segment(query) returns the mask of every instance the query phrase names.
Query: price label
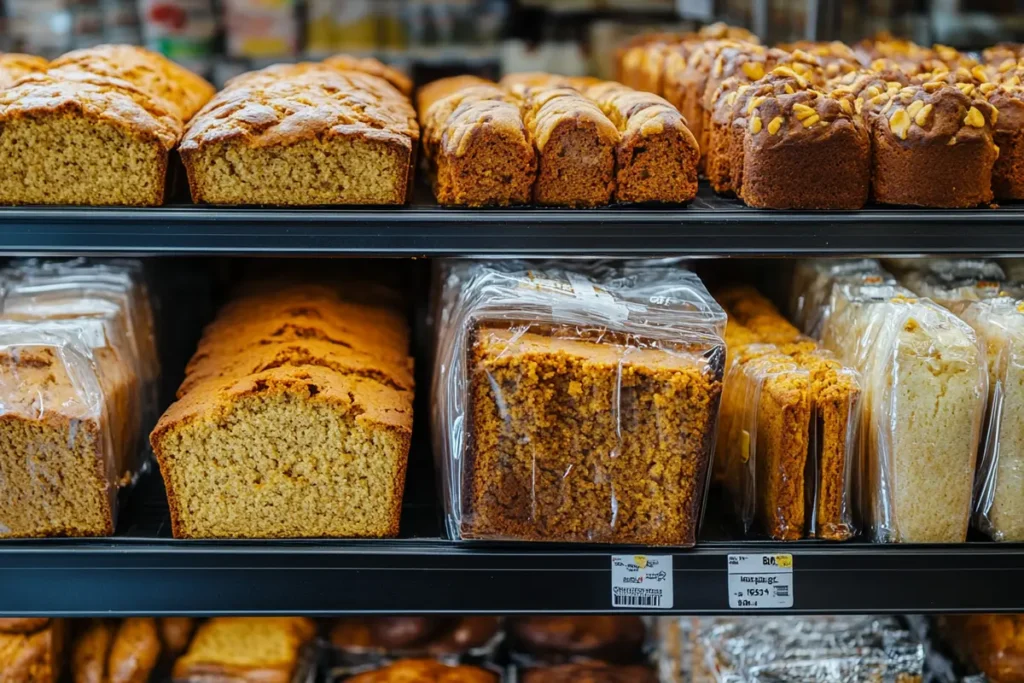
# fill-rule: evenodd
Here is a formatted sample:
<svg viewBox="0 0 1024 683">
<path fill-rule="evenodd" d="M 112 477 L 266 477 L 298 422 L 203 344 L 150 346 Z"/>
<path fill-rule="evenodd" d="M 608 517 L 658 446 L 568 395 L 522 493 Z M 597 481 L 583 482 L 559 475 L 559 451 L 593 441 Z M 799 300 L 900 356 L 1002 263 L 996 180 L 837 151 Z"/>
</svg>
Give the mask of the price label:
<svg viewBox="0 0 1024 683">
<path fill-rule="evenodd" d="M 671 609 L 673 605 L 673 563 L 671 555 L 619 555 L 611 557 L 612 582 L 611 589 L 612 606 L 618 608 L 659 609 Z"/>
<path fill-rule="evenodd" d="M 793 607 L 793 556 L 789 554 L 757 554 L 755 555 L 728 555 L 728 584 L 730 609 L 781 609 Z"/>
</svg>

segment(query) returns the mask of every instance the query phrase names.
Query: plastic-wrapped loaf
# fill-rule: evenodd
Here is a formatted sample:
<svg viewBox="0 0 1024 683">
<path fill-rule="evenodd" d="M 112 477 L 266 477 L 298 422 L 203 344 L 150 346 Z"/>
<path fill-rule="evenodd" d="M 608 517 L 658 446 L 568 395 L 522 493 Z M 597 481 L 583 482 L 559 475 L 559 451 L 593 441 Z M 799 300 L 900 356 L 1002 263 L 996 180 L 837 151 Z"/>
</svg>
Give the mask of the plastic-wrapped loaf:
<svg viewBox="0 0 1024 683">
<path fill-rule="evenodd" d="M 113 422 L 110 400 L 116 381 L 103 371 L 92 349 L 108 346 L 101 327 L 91 336 L 84 327 L 0 322 L 0 399 L 3 409 L 0 419 L 0 440 L 3 444 L 0 468 L 0 537 L 99 536 L 114 533 L 120 458 L 116 445 L 121 433 Z"/>
<path fill-rule="evenodd" d="M 140 406 L 145 423 L 150 425 L 157 415 L 160 367 L 152 305 L 140 262 L 129 260 L 94 262 L 77 259 L 70 261 L 43 262 L 35 260 L 16 262 L 0 274 L 6 283 L 3 313 L 8 317 L 51 317 L 44 314 L 48 308 L 57 316 L 79 315 L 86 316 L 109 312 L 114 319 L 110 322 L 123 330 L 123 349 L 127 361 L 133 363 L 140 383 Z M 74 311 L 59 311 L 64 304 L 72 306 Z M 103 311 L 88 311 L 90 306 L 99 307 Z"/>
<path fill-rule="evenodd" d="M 738 516 L 747 530 L 756 525 L 774 539 L 795 540 L 810 535 L 832 540 L 845 540 L 853 535 L 852 483 L 854 439 L 861 392 L 858 374 L 804 336 L 780 314 L 770 302 L 750 287 L 734 287 L 718 294 L 731 319 L 726 332 L 729 354 L 715 462 L 715 478 L 730 489 Z"/>
<path fill-rule="evenodd" d="M 961 542 L 965 539 L 970 511 L 971 491 L 981 423 L 987 395 L 987 376 L 984 357 L 972 328 L 942 307 L 899 286 L 872 286 L 841 284 L 832 288 L 831 315 L 823 336 L 824 345 L 862 373 L 864 395 L 858 442 L 860 511 L 875 540 L 901 542 Z"/>
<path fill-rule="evenodd" d="M 1024 438 L 1024 305 L 1019 302 L 1020 286 L 993 281 L 975 280 L 948 282 L 934 275 L 924 276 L 911 272 L 904 280 L 916 293 L 932 298 L 958 315 L 973 328 L 986 355 L 989 382 L 988 408 L 975 487 L 975 524 L 998 541 L 1024 541 Z"/>
<path fill-rule="evenodd" d="M 450 532 L 456 537 L 692 545 L 699 525 L 722 385 L 725 315 L 693 273 L 673 268 L 594 268 L 589 275 L 553 264 L 537 267 L 522 261 L 457 265 L 447 275 L 442 293 L 434 393 L 435 429 L 447 489 L 446 502 Z"/>
<path fill-rule="evenodd" d="M 874 259 L 860 259 L 820 260 L 797 260 L 794 269 L 790 300 L 790 315 L 796 325 L 803 333 L 819 340 L 830 313 L 829 306 L 831 290 L 834 284 L 841 282 L 867 284 L 895 284 L 895 279 Z"/>
<path fill-rule="evenodd" d="M 810 681 L 834 683 L 877 681 L 908 683 L 921 680 L 924 664 L 924 648 L 892 618 L 852 617 L 782 617 L 770 619 L 743 619 L 710 621 L 699 628 L 695 645 L 695 663 L 693 681 L 701 683 L 753 683 L 763 681 Z"/>
</svg>

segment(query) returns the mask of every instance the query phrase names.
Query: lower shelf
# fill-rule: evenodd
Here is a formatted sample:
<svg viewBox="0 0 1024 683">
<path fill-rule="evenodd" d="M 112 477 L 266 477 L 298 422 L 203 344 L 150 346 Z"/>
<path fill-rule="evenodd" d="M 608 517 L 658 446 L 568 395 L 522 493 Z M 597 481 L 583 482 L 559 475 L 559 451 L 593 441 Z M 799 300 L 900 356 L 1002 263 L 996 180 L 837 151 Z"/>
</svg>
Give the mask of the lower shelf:
<svg viewBox="0 0 1024 683">
<path fill-rule="evenodd" d="M 860 541 L 847 543 L 704 540 L 693 550 L 664 550 L 614 547 L 451 542 L 442 538 L 429 478 L 410 474 L 410 482 L 422 482 L 407 492 L 401 539 L 381 541 L 184 541 L 171 539 L 158 476 L 150 476 L 129 496 L 117 535 L 108 539 L 58 539 L 0 542 L 0 616 L 48 616 L 212 614 L 473 613 L 604 613 L 619 611 L 612 606 L 612 555 L 671 555 L 673 596 L 671 609 L 629 608 L 626 612 L 709 614 L 735 612 L 890 613 L 1024 611 L 1024 545 L 975 542 L 952 546 L 879 546 Z M 792 555 L 791 609 L 730 609 L 729 556 L 740 555 Z M 719 537 L 717 524 L 705 524 L 703 538 Z"/>
</svg>

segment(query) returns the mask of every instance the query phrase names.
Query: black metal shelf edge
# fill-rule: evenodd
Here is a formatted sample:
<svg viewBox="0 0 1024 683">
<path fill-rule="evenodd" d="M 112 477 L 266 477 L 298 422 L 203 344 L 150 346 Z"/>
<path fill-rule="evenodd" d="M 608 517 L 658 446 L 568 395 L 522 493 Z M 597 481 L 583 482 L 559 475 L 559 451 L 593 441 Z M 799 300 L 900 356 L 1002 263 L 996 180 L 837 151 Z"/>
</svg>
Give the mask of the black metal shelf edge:
<svg viewBox="0 0 1024 683">
<path fill-rule="evenodd" d="M 632 548 L 460 544 L 437 540 L 285 542 L 129 542 L 116 540 L 16 542 L 0 545 L 0 615 L 258 614 L 283 613 L 328 614 L 375 613 L 612 613 L 610 602 L 610 555 L 638 552 Z M 975 543 L 951 546 L 878 546 L 863 544 L 708 543 L 688 551 L 646 549 L 647 554 L 673 554 L 675 604 L 667 613 L 707 614 L 728 613 L 727 556 L 736 553 L 792 553 L 794 569 L 794 608 L 785 612 L 820 613 L 910 613 L 964 611 L 1024 611 L 1024 546 Z"/>
<path fill-rule="evenodd" d="M 969 210 L 906 209 L 873 207 L 854 212 L 757 211 L 714 195 L 706 186 L 689 206 L 669 208 L 615 207 L 585 210 L 534 208 L 500 209 L 444 209 L 428 202 L 398 208 L 281 209 L 175 205 L 158 208 L 0 207 L 0 252 L 28 254 L 256 254 L 307 255 L 334 254 L 414 256 L 521 255 L 736 255 L 965 253 L 992 254 L 1024 254 L 1024 204 Z"/>
</svg>

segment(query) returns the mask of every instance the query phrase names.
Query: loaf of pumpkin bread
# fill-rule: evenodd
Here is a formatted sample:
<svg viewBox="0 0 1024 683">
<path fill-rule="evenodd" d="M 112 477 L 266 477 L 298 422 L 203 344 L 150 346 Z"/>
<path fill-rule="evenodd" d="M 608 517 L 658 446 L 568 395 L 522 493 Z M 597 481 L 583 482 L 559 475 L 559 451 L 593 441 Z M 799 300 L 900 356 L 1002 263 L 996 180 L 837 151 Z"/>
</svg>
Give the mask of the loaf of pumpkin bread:
<svg viewBox="0 0 1024 683">
<path fill-rule="evenodd" d="M 44 72 L 48 66 L 48 61 L 38 56 L 16 53 L 0 53 L 0 89 L 9 87 L 22 77 L 29 74 Z"/>
<path fill-rule="evenodd" d="M 291 683 L 302 665 L 303 650 L 316 634 L 316 624 L 309 619 L 301 617 L 276 617 L 266 618 L 250 617 L 246 618 L 217 618 L 209 620 L 199 627 L 186 653 L 175 662 L 172 673 L 174 681 L 258 681 L 262 683 Z"/>
<path fill-rule="evenodd" d="M 166 487 L 175 537 L 377 537 L 397 535 L 411 431 L 413 385 L 406 324 L 398 311 L 358 303 L 358 291 L 346 299 L 344 287 L 280 286 L 275 289 L 261 287 L 237 297 L 206 330 L 174 403 L 160 420 L 150 438 Z"/>
<path fill-rule="evenodd" d="M 410 192 L 414 157 L 420 134 L 409 99 L 383 79 L 357 71 L 339 71 L 317 63 L 271 67 L 234 78 L 190 123 L 179 148 L 187 172 L 193 201 L 220 204 L 321 205 L 334 204 L 404 204 Z"/>
<path fill-rule="evenodd" d="M 0 204 L 160 205 L 164 198 L 169 155 L 180 138 L 185 123 L 214 92 L 211 85 L 158 54 L 137 47 L 109 45 L 71 52 L 50 63 L 48 71 L 24 77 L 16 85 L 0 91 L 0 164 L 6 171 L 0 178 Z"/>
</svg>

